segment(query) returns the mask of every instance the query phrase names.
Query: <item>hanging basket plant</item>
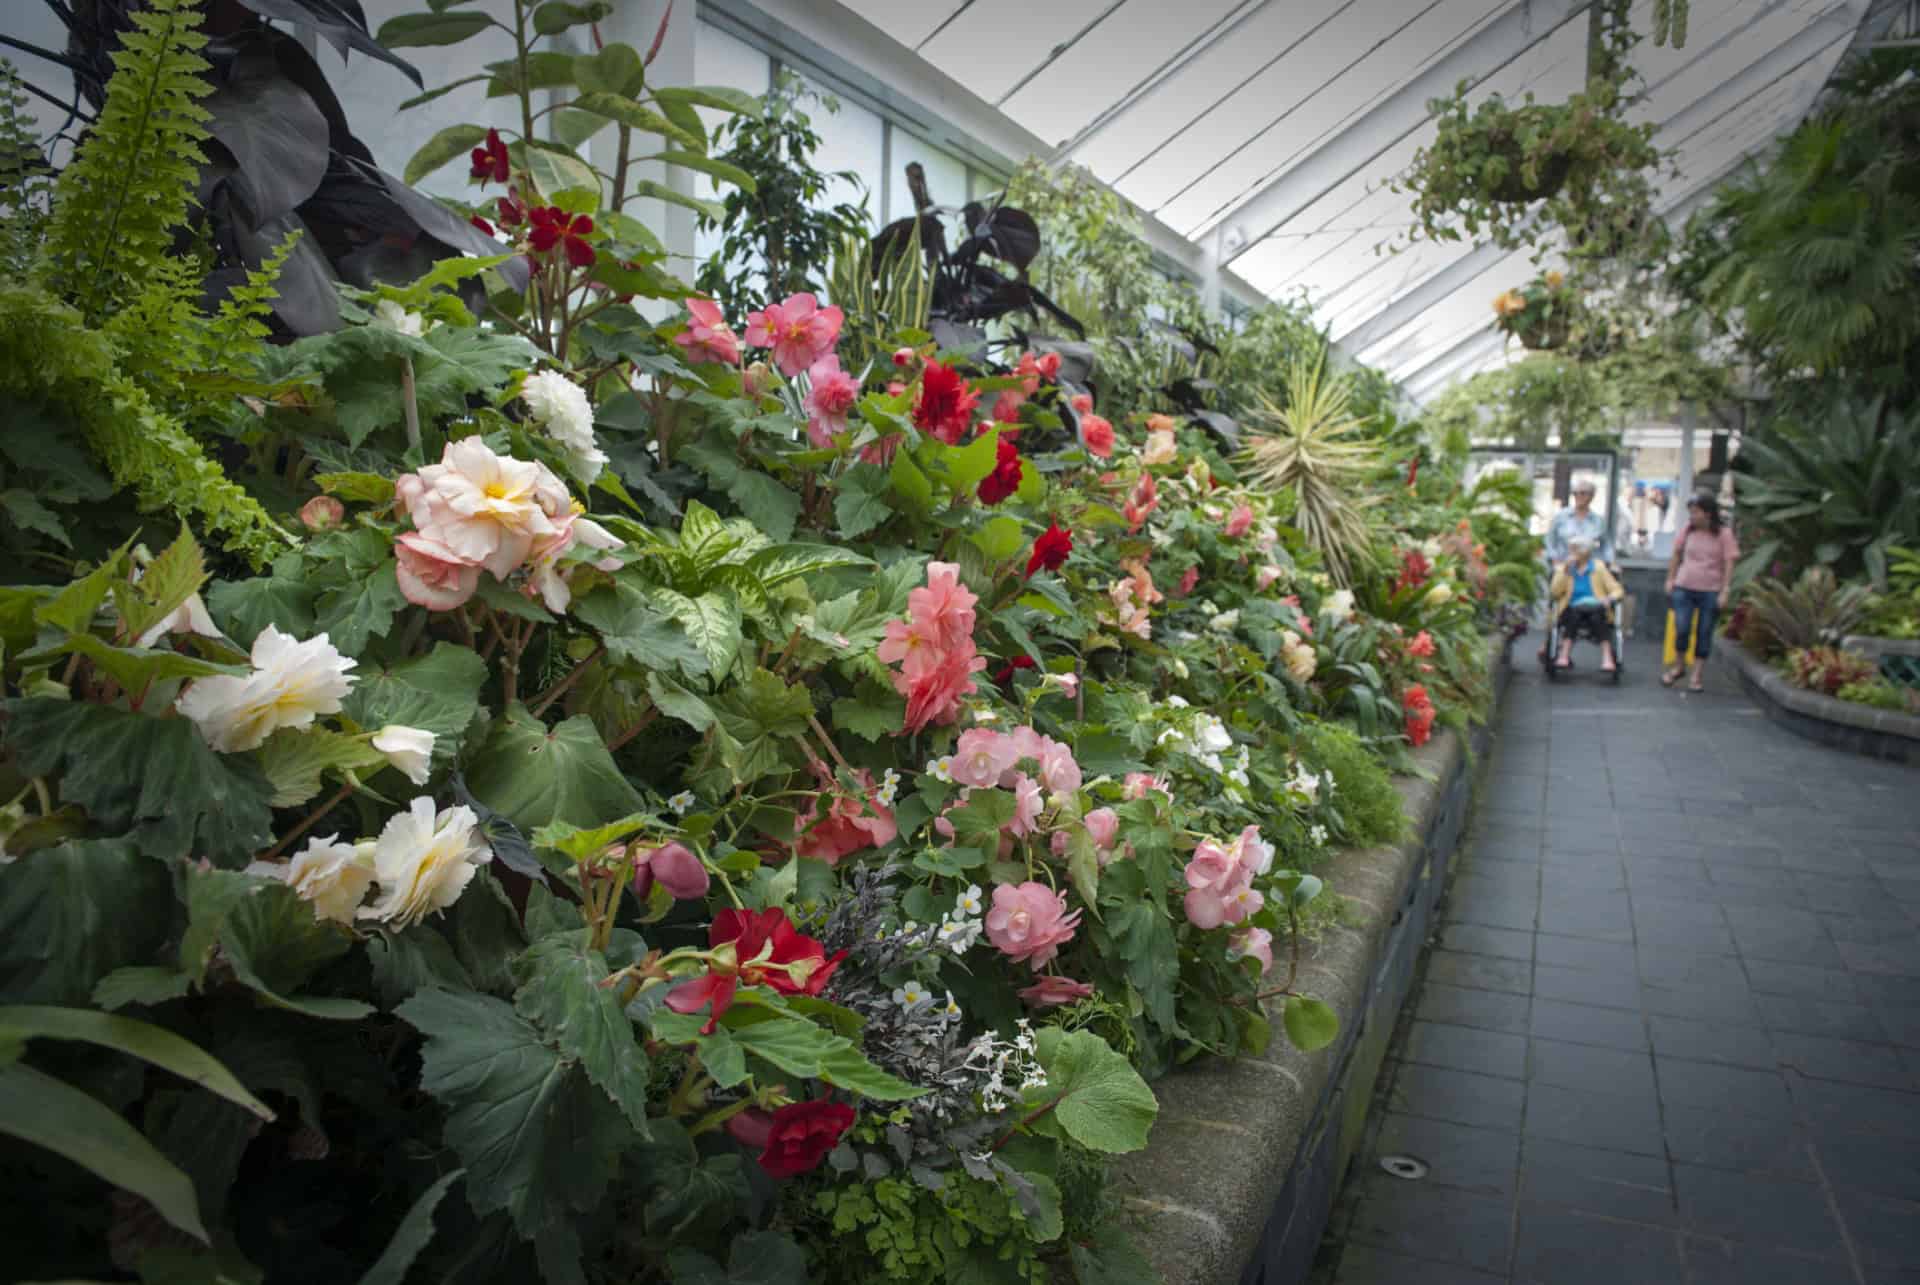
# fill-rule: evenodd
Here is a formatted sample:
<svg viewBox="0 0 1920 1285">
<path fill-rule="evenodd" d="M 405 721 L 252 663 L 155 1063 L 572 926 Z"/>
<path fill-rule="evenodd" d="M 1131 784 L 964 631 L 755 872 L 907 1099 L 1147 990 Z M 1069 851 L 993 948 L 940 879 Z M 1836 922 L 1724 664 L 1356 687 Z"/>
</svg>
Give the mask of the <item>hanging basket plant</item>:
<svg viewBox="0 0 1920 1285">
<path fill-rule="evenodd" d="M 1452 97 L 1429 103 L 1440 127 L 1435 141 L 1420 150 L 1393 188 L 1413 195 L 1414 237 L 1436 240 L 1489 239 L 1504 249 L 1534 244 L 1543 228 L 1586 226 L 1599 210 L 1642 219 L 1652 191 L 1646 175 L 1662 158 L 1652 142 L 1652 126 L 1627 123 L 1622 117 L 1619 87 L 1597 78 L 1586 91 L 1558 104 L 1512 103 L 1492 94 L 1469 111 L 1464 80 Z"/>
<path fill-rule="evenodd" d="M 1578 308 L 1576 292 L 1568 285 L 1563 274 L 1551 270 L 1535 278 L 1522 287 L 1505 291 L 1495 298 L 1496 327 L 1531 351 L 1548 351 L 1561 348 L 1567 344 Z"/>
</svg>

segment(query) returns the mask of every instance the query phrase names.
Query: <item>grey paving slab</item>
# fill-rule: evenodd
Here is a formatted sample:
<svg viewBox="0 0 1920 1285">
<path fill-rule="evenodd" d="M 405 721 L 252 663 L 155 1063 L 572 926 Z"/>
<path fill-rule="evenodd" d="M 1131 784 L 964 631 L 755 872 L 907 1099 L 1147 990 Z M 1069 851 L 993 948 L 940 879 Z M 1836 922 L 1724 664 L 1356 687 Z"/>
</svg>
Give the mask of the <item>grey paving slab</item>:
<svg viewBox="0 0 1920 1285">
<path fill-rule="evenodd" d="M 1411 1012 L 1389 1065 L 1392 1083 L 1343 1237 L 1331 1244 L 1317 1285 L 1639 1285 L 1920 1285 L 1920 770 L 1856 758 L 1800 740 L 1767 720 L 1722 680 L 1697 698 L 1658 688 L 1656 660 L 1637 642 L 1620 689 L 1579 680 L 1552 685 L 1523 665 L 1505 703 L 1494 765 Z M 1373 1162 L 1384 1148 L 1421 1156 L 1435 1171 L 1417 1183 L 1385 1177 Z"/>
</svg>

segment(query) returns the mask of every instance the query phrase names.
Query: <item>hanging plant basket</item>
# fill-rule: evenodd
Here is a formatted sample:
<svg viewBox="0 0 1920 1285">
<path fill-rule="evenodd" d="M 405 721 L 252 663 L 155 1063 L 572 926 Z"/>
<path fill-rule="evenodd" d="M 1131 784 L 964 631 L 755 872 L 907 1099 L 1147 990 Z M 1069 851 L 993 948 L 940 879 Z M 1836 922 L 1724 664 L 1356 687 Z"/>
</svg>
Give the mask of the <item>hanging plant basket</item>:
<svg viewBox="0 0 1920 1285">
<path fill-rule="evenodd" d="M 1557 312 L 1540 318 L 1521 318 L 1513 333 L 1529 351 L 1550 351 L 1564 346 L 1569 338 L 1570 322 L 1565 312 Z"/>
<path fill-rule="evenodd" d="M 1529 350 L 1546 351 L 1560 348 L 1568 342 L 1573 319 L 1578 311 L 1578 295 L 1558 271 L 1545 273 L 1519 288 L 1505 291 L 1493 301 L 1496 328 L 1518 340 Z"/>
<path fill-rule="evenodd" d="M 1572 175 L 1574 159 L 1570 153 L 1558 152 L 1546 157 L 1538 166 L 1538 182 L 1529 185 L 1523 172 L 1524 156 L 1516 140 L 1503 140 L 1496 145 L 1496 153 L 1506 160 L 1508 168 L 1501 180 L 1490 188 L 1487 194 L 1490 199 L 1504 204 L 1523 204 L 1550 198 L 1558 194 Z"/>
</svg>

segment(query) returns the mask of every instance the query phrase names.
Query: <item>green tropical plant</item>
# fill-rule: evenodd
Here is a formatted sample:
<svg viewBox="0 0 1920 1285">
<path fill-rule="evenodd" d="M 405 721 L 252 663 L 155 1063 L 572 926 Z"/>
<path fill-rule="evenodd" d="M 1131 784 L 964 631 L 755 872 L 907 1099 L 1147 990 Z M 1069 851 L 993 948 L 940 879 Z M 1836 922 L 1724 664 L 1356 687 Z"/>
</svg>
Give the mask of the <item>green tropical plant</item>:
<svg viewBox="0 0 1920 1285">
<path fill-rule="evenodd" d="M 1742 445 L 1735 482 L 1743 523 L 1758 534 L 1739 572 L 1749 576 L 1779 560 L 1798 567 L 1818 563 L 1843 579 L 1867 574 L 1878 587 L 1887 585 L 1889 548 L 1920 544 L 1920 493 L 1912 484 L 1920 474 L 1920 410 L 1901 413 L 1885 400 L 1868 401 L 1836 392 L 1819 416 L 1791 410 L 1773 418 L 1763 432 L 1749 435 Z"/>
<path fill-rule="evenodd" d="M 883 250 L 883 258 L 875 265 L 875 241 L 862 231 L 848 231 L 834 256 L 827 296 L 845 311 L 846 320 L 842 333 L 842 356 L 851 369 L 858 370 L 889 355 L 908 336 L 926 334 L 932 297 L 932 279 L 919 243 L 919 224 L 915 223 L 903 247 Z"/>
<path fill-rule="evenodd" d="M 717 207 L 701 214 L 702 229 L 721 233 L 722 246 L 701 266 L 695 284 L 718 301 L 728 315 L 740 319 L 760 301 L 803 292 L 823 292 L 821 272 L 850 236 L 864 233 L 869 221 L 863 202 L 828 204 L 825 197 L 832 180 L 861 183 L 854 172 L 821 173 L 811 162 L 822 141 L 805 106 L 811 101 L 830 114 L 838 110 L 838 102 L 810 91 L 798 77 L 785 72 L 761 100 L 758 111 L 736 115 L 720 127 L 714 140 L 720 161 L 748 179 L 724 195 Z"/>
<path fill-rule="evenodd" d="M 1855 630 L 1869 606 L 1870 592 L 1864 585 L 1842 585 L 1827 566 L 1808 567 L 1794 581 L 1768 580 L 1750 582 L 1741 596 L 1742 620 L 1739 640 L 1769 659 L 1799 649 L 1831 645 Z"/>
<path fill-rule="evenodd" d="M 1321 555 L 1330 574 L 1343 585 L 1350 582 L 1371 541 L 1371 530 L 1358 497 L 1377 460 L 1377 448 L 1358 437 L 1365 425 L 1350 412 L 1351 382 L 1346 376 L 1329 373 L 1324 354 L 1297 357 L 1289 367 L 1286 403 L 1278 404 L 1261 393 L 1254 419 L 1265 431 L 1254 430 L 1238 459 L 1246 480 L 1255 485 L 1295 494 L 1294 524 L 1300 528 L 1308 545 Z"/>
</svg>

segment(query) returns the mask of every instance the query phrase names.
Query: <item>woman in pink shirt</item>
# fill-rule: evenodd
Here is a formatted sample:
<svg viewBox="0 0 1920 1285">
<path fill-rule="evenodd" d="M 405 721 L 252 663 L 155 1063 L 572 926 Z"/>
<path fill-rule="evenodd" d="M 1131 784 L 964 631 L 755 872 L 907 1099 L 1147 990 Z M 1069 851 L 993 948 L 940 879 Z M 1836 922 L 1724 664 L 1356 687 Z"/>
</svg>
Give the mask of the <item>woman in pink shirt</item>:
<svg viewBox="0 0 1920 1285">
<path fill-rule="evenodd" d="M 1711 493 L 1700 491 L 1688 503 L 1689 522 L 1676 539 L 1666 579 L 1675 619 L 1675 636 L 1682 655 L 1697 616 L 1698 624 L 1689 691 L 1702 692 L 1704 665 L 1711 652 L 1715 619 L 1720 601 L 1729 592 L 1739 549 L 1731 530 L 1722 524 L 1718 501 Z M 1670 687 L 1680 678 L 1684 667 L 1678 663 L 1663 673 L 1662 684 Z"/>
</svg>

